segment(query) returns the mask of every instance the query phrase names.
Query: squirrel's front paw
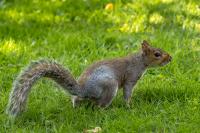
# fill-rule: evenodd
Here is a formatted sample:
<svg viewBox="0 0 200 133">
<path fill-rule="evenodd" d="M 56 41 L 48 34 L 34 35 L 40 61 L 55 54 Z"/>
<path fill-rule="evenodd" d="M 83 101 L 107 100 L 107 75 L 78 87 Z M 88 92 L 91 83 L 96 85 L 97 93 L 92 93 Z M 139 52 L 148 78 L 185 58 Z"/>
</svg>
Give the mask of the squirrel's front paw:
<svg viewBox="0 0 200 133">
<path fill-rule="evenodd" d="M 126 103 L 126 107 L 129 108 L 130 108 L 130 104 L 128 103 Z"/>
<path fill-rule="evenodd" d="M 130 109 L 131 107 L 131 103 L 130 105 L 131 101 L 129 100 L 125 100 L 125 104 L 126 108 Z"/>
</svg>

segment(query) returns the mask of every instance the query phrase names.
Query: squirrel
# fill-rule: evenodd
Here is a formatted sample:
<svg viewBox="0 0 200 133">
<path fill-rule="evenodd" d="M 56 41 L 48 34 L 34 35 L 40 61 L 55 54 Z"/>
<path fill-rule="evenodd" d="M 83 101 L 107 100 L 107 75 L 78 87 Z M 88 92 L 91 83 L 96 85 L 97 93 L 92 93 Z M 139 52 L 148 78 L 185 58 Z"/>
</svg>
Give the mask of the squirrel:
<svg viewBox="0 0 200 133">
<path fill-rule="evenodd" d="M 159 66 L 163 66 L 169 63 L 173 58 L 166 52 L 158 48 L 152 47 L 148 42 L 144 40 L 141 44 L 141 51 L 135 54 L 131 54 L 127 56 L 118 58 L 99 61 L 95 63 L 90 66 L 83 72 L 78 80 L 73 77 L 69 70 L 65 69 L 62 65 L 59 64 L 54 61 L 45 60 L 41 60 L 31 63 L 28 68 L 23 71 L 22 72 L 15 81 L 11 92 L 7 109 L 7 113 L 13 116 L 17 116 L 23 111 L 24 111 L 29 92 L 30 92 L 33 85 L 36 81 L 43 77 L 47 77 L 53 80 L 61 86 L 61 87 L 72 95 L 72 99 L 73 107 L 81 100 L 88 99 L 92 101 L 96 104 L 101 107 L 108 107 L 111 103 L 113 99 L 116 95 L 119 88 L 123 88 L 123 94 L 126 104 L 129 105 L 131 98 L 132 93 L 134 86 L 143 74 L 147 68 Z"/>
</svg>

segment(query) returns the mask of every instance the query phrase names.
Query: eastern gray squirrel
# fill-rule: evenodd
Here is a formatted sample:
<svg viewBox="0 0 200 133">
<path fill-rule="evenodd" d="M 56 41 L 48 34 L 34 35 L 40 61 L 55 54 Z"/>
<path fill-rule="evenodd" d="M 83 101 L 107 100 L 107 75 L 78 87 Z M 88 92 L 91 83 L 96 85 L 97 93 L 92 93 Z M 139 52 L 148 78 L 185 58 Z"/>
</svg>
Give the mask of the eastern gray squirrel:
<svg viewBox="0 0 200 133">
<path fill-rule="evenodd" d="M 6 112 L 13 116 L 17 116 L 21 112 L 24 110 L 29 93 L 34 83 L 38 80 L 43 77 L 47 77 L 53 80 L 61 86 L 65 90 L 69 92 L 72 96 L 72 102 L 74 107 L 80 100 L 88 99 L 94 102 L 101 107 L 106 107 L 110 105 L 113 99 L 116 95 L 119 88 L 123 88 L 124 98 L 128 106 L 130 101 L 132 93 L 133 88 L 136 83 L 140 78 L 147 68 L 152 67 L 159 66 L 163 66 L 167 64 L 171 61 L 172 57 L 167 53 L 160 49 L 150 46 L 148 42 L 144 40 L 142 43 L 142 49 L 139 53 L 129 55 L 124 57 L 106 60 L 100 61 L 95 63 L 90 66 L 85 70 L 77 81 L 75 79 L 68 70 L 59 64 L 53 61 L 41 60 L 30 64 L 29 67 L 20 74 L 14 83 L 12 91 L 10 95 L 9 104 Z"/>
</svg>

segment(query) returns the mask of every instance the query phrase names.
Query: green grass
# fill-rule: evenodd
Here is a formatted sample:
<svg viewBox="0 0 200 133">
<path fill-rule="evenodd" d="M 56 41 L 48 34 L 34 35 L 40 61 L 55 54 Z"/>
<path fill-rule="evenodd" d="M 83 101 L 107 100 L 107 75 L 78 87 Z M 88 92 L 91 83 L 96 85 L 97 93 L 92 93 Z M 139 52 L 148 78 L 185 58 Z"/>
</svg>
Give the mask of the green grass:
<svg viewBox="0 0 200 133">
<path fill-rule="evenodd" d="M 75 0 L 59 0 L 35 0 L 31 1 L 27 0 L 12 0 L 4 1 L 0 1 L 0 132 L 81 132 L 85 129 L 91 129 L 98 126 L 102 128 L 103 132 L 200 132 L 200 22 L 200 9 L 199 0 L 157 0 L 153 1 L 147 0 Z M 109 58 L 119 57 L 138 50 L 143 39 L 150 40 L 154 46 L 159 47 L 171 53 L 173 60 L 170 64 L 162 68 L 152 69 L 148 70 L 144 76 L 138 83 L 136 87 L 132 98 L 131 109 L 126 109 L 122 96 L 122 92 L 118 93 L 111 106 L 106 110 L 97 108 L 93 108 L 89 105 L 83 105 L 75 109 L 72 108 L 69 95 L 60 91 L 59 87 L 54 83 L 45 79 L 41 80 L 34 86 L 29 98 L 27 109 L 23 114 L 14 121 L 9 119 L 5 112 L 12 83 L 22 68 L 28 64 L 31 60 L 36 60 L 40 58 L 47 58 L 54 59 L 70 69 L 77 78 L 85 68 L 94 61 Z M 114 10 L 105 10 L 105 5 L 111 1 L 114 5 Z"/>
</svg>

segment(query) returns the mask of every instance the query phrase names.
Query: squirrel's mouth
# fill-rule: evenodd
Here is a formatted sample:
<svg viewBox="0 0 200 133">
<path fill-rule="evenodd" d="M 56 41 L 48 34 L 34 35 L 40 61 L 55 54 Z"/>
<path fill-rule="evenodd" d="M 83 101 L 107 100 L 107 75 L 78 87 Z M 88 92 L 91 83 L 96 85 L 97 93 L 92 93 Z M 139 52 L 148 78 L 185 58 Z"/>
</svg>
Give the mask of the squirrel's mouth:
<svg viewBox="0 0 200 133">
<path fill-rule="evenodd" d="M 171 56 L 167 59 L 169 60 L 165 60 L 167 61 L 161 63 L 161 66 L 165 66 L 166 65 L 170 62 L 171 62 L 172 58 Z"/>
<path fill-rule="evenodd" d="M 163 66 L 167 65 L 170 61 L 166 61 L 166 62 L 161 63 L 161 66 Z"/>
</svg>

